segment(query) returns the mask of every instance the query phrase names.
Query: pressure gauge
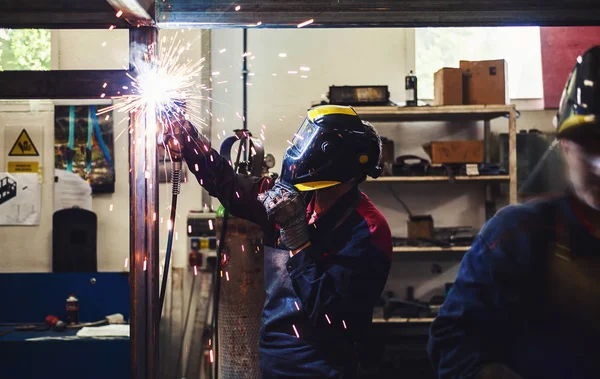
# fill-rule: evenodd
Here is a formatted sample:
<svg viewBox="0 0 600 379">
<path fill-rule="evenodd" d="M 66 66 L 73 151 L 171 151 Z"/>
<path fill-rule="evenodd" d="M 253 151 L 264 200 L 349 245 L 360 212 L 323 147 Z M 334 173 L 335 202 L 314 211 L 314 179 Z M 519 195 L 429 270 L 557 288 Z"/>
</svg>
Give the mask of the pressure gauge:
<svg viewBox="0 0 600 379">
<path fill-rule="evenodd" d="M 264 159 L 265 166 L 270 169 L 274 167 L 276 163 L 274 156 L 271 154 L 267 154 Z"/>
</svg>

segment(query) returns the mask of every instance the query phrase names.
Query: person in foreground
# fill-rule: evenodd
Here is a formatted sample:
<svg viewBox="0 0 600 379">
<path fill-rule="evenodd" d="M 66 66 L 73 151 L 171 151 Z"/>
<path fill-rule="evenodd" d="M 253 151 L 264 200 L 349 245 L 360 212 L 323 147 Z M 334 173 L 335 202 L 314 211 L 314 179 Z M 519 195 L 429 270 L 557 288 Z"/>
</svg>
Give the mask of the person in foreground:
<svg viewBox="0 0 600 379">
<path fill-rule="evenodd" d="M 480 379 L 548 378 L 583 379 L 599 377 L 600 331 L 600 46 L 591 49 L 578 59 L 563 92 L 556 120 L 557 134 L 567 169 L 569 188 L 566 194 L 505 207 L 488 221 L 463 259 L 454 284 L 431 327 L 428 351 L 438 378 L 476 378 Z"/>
<path fill-rule="evenodd" d="M 200 184 L 232 214 L 258 224 L 265 233 L 265 265 L 264 269 L 266 298 L 263 310 L 260 338 L 260 366 L 263 378 L 355 378 L 357 353 L 369 330 L 374 307 L 385 285 L 390 267 L 392 244 L 390 230 L 385 218 L 357 187 L 368 176 L 377 177 L 380 173 L 381 141 L 373 127 L 362 121 L 352 108 L 326 105 L 309 109 L 307 116 L 285 154 L 280 179 L 276 182 L 270 179 L 236 174 L 228 161 L 219 155 L 189 122 L 179 120 L 184 131 L 168 141 L 169 149 L 181 153 Z"/>
</svg>

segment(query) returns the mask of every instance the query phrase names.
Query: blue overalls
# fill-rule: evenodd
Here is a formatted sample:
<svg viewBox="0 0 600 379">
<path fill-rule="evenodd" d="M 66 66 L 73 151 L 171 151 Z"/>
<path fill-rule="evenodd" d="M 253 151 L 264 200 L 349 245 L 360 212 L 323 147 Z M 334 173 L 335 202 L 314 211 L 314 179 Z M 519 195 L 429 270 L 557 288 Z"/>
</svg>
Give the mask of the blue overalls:
<svg viewBox="0 0 600 379">
<path fill-rule="evenodd" d="M 431 327 L 428 351 L 439 378 L 474 378 L 485 364 L 502 363 L 525 378 L 572 378 L 583 379 L 600 377 L 600 338 L 600 240 L 581 215 L 582 205 L 571 194 L 563 196 L 529 202 L 525 204 L 504 208 L 484 226 L 471 248 L 464 257 L 454 284 Z"/>
<path fill-rule="evenodd" d="M 357 350 L 368 334 L 374 307 L 386 283 L 391 263 L 392 242 L 390 229 L 385 219 L 364 194 L 355 188 L 344 195 L 322 216 L 310 226 L 311 246 L 290 257 L 289 250 L 279 245 L 279 230 L 268 218 L 262 204 L 257 200 L 257 196 L 275 184 L 268 179 L 235 174 L 229 163 L 212 150 L 212 158 L 189 153 L 185 158 L 191 171 L 212 196 L 217 197 L 229 212 L 235 216 L 246 219 L 260 226 L 265 235 L 264 271 L 266 298 L 263 310 L 260 338 L 260 366 L 264 379 L 287 378 L 354 378 L 356 374 Z M 306 198 L 308 202 L 307 215 L 312 214 L 311 193 Z"/>
</svg>

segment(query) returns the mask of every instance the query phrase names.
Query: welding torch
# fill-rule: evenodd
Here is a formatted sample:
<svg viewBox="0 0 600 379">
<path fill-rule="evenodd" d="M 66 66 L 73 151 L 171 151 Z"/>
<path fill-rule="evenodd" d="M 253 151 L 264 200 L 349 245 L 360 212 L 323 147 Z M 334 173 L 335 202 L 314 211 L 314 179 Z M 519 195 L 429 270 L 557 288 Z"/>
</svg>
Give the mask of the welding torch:
<svg viewBox="0 0 600 379">
<path fill-rule="evenodd" d="M 159 321 L 162 314 L 166 290 L 172 247 L 177 203 L 177 199 L 180 192 L 183 153 L 180 141 L 183 140 L 184 127 L 185 119 L 176 116 L 174 122 L 164 122 L 163 136 L 163 140 L 171 161 L 171 174 L 172 194 L 171 209 L 169 221 L 169 229 L 168 234 L 164 268 L 159 298 L 160 304 Z"/>
</svg>

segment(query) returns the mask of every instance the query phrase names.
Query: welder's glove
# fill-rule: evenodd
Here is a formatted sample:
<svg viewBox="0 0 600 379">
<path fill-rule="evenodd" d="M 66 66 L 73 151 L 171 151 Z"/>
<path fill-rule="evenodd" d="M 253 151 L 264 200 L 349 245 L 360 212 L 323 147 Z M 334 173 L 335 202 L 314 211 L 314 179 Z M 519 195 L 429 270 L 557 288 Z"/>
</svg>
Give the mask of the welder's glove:
<svg viewBox="0 0 600 379">
<path fill-rule="evenodd" d="M 206 154 L 210 151 L 210 142 L 202 135 L 198 131 L 188 120 L 176 120 L 166 125 L 163 135 L 164 142 L 173 160 L 177 157 L 186 157 L 186 159 L 193 158 L 196 156 L 202 156 Z"/>
<path fill-rule="evenodd" d="M 292 187 L 283 184 L 279 181 L 272 189 L 264 193 L 258 194 L 258 200 L 262 202 L 267 212 L 268 218 L 279 225 L 283 244 L 291 250 L 295 250 L 306 244 L 310 239 L 308 224 L 306 218 L 306 207 L 303 199 L 299 192 Z"/>
<path fill-rule="evenodd" d="M 482 370 L 477 374 L 476 379 L 524 379 L 519 375 L 517 374 L 505 365 L 496 363 L 485 365 Z"/>
</svg>

